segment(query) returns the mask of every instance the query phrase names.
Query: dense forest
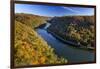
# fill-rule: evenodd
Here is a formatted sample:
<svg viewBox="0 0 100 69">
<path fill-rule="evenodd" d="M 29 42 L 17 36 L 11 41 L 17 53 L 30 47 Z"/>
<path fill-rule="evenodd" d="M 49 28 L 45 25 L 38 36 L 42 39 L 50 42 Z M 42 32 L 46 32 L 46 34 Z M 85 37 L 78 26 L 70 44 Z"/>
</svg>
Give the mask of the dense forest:
<svg viewBox="0 0 100 69">
<path fill-rule="evenodd" d="M 94 41 L 95 43 L 95 28 L 94 30 L 95 25 L 94 16 L 64 16 L 62 17 L 55 17 L 50 20 L 47 21 L 52 24 L 50 26 L 49 28 L 48 26 L 48 32 L 50 32 L 54 34 L 55 35 L 60 37 L 66 41 L 69 41 L 74 44 L 81 47 L 85 48 L 89 48 L 94 49 L 95 45 Z"/>
<path fill-rule="evenodd" d="M 36 65 L 40 64 L 38 65 L 47 64 L 52 64 L 67 63 L 68 61 L 68 60 L 62 57 L 58 57 L 58 54 L 57 56 L 53 48 L 51 48 L 51 46 L 40 36 L 39 36 L 35 30 L 35 27 L 37 27 L 41 25 L 46 22 L 46 19 L 47 21 L 48 17 L 46 17 L 34 15 L 21 13 L 22 14 L 15 14 L 15 38 L 14 53 L 14 62 L 15 66 L 21 66 L 32 65 Z"/>
</svg>

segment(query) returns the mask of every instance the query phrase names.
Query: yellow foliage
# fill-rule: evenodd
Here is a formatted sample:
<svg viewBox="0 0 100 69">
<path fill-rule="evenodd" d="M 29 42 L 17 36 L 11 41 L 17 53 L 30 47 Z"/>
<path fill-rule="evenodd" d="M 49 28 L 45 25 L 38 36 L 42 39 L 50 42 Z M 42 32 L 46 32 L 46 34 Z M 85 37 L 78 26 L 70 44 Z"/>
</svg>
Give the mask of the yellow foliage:
<svg viewBox="0 0 100 69">
<path fill-rule="evenodd" d="M 33 63 L 31 64 L 36 65 L 40 63 L 37 61 L 33 61 Z"/>
<path fill-rule="evenodd" d="M 46 41 L 41 38 L 31 27 L 27 26 L 26 25 L 21 23 L 17 21 L 15 21 L 15 43 L 14 48 L 15 52 L 14 53 L 14 59 L 15 57 L 14 62 L 15 66 L 32 65 L 32 64 L 34 65 L 43 64 L 47 64 L 45 63 L 51 64 L 51 61 L 53 61 L 53 63 L 59 63 L 59 62 L 63 63 L 61 62 L 65 63 L 65 61 L 56 56 L 56 55 L 53 50 L 46 42 Z"/>
<path fill-rule="evenodd" d="M 32 51 L 32 56 L 35 56 L 36 54 L 36 52 L 34 51 Z"/>
</svg>

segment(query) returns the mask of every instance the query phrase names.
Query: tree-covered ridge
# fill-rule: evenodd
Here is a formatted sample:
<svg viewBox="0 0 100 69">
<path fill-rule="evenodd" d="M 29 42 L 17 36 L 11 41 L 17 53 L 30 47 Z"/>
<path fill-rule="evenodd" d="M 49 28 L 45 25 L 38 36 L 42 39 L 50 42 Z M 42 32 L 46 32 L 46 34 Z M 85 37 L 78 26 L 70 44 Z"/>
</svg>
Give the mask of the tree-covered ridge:
<svg viewBox="0 0 100 69">
<path fill-rule="evenodd" d="M 24 24 L 33 28 L 37 27 L 46 22 L 46 21 L 49 17 L 40 16 L 31 14 L 20 13 L 16 13 L 15 16 L 15 20 L 20 22 Z"/>
<path fill-rule="evenodd" d="M 84 46 L 87 47 L 94 47 L 95 45 L 95 28 L 94 30 L 95 27 L 95 23 L 94 16 L 64 16 L 62 17 L 55 17 L 53 18 L 49 21 L 47 22 L 51 23 L 50 28 L 49 26 L 48 31 L 53 33 L 59 36 L 65 40 L 70 41 L 78 45 Z"/>
<path fill-rule="evenodd" d="M 31 27 L 24 24 L 15 20 L 15 38 L 14 53 L 14 62 L 15 66 L 23 66 L 32 65 L 36 65 L 40 64 L 38 65 L 45 64 L 56 64 L 63 63 L 67 63 L 67 60 L 61 57 L 59 57 L 55 54 L 54 49 L 49 46 L 46 41 L 39 36 Z"/>
</svg>

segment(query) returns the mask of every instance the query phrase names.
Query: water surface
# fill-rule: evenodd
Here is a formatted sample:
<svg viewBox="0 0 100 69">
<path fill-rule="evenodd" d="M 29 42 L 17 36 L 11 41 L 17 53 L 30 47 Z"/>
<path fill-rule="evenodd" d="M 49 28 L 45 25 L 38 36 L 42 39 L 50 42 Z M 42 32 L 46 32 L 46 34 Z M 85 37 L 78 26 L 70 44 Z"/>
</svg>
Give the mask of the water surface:
<svg viewBox="0 0 100 69">
<path fill-rule="evenodd" d="M 70 63 L 75 63 L 88 62 L 93 62 L 95 59 L 95 53 L 93 51 L 89 51 L 76 48 L 73 47 L 69 45 L 64 43 L 57 39 L 45 30 L 43 29 L 37 29 L 37 33 L 49 44 L 53 49 L 54 47 L 55 52 L 58 56 L 63 57 L 69 60 L 67 61 Z"/>
</svg>

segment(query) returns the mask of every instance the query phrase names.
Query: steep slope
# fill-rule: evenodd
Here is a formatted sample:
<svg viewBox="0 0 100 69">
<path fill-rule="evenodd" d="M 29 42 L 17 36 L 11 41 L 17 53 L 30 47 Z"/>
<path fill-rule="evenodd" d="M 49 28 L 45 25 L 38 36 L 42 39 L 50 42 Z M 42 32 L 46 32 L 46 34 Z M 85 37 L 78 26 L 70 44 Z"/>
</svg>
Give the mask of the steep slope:
<svg viewBox="0 0 100 69">
<path fill-rule="evenodd" d="M 63 63 L 67 63 L 67 60 L 61 57 L 58 57 L 54 52 L 53 48 L 50 47 L 46 42 L 46 41 L 41 38 L 30 26 L 26 26 L 28 25 L 22 23 L 15 20 L 15 38 L 14 53 L 14 62 L 15 66 L 25 66 L 32 65 L 36 65 L 41 64 L 39 65 L 46 64 L 54 64 Z"/>
</svg>

